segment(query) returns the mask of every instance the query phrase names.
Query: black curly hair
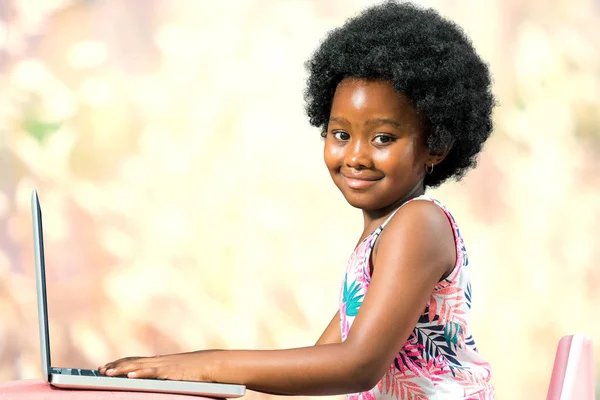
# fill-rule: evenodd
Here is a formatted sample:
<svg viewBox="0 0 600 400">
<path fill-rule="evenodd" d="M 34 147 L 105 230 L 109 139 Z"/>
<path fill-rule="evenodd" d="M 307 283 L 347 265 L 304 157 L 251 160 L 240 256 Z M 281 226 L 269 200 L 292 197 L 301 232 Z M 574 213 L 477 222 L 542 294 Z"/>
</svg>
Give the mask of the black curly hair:
<svg viewBox="0 0 600 400">
<path fill-rule="evenodd" d="M 390 1 L 368 8 L 357 16 L 348 20 L 343 26 L 331 31 L 313 55 L 306 63 L 309 75 L 305 92 L 306 110 L 311 124 L 326 132 L 334 94 L 339 83 L 346 78 L 389 80 L 398 92 L 408 97 L 418 111 L 426 117 L 426 144 L 431 152 L 438 153 L 450 148 L 448 155 L 424 180 L 425 187 L 436 187 L 449 178 L 461 179 L 467 170 L 475 166 L 477 155 L 493 129 L 492 112 L 495 102 L 491 89 L 491 80 L 487 65 L 478 56 L 472 44 L 460 27 L 442 17 L 434 10 L 421 8 L 413 4 Z"/>
</svg>

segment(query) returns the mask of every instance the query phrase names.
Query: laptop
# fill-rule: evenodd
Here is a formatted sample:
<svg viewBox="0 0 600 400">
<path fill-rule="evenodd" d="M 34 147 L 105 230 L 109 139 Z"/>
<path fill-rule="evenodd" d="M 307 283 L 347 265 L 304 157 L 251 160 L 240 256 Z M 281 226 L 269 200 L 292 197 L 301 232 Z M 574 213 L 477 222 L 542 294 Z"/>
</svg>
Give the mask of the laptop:
<svg viewBox="0 0 600 400">
<path fill-rule="evenodd" d="M 587 335 L 580 333 L 565 336 L 560 339 L 557 350 L 548 392 L 547 396 L 547 400 L 594 400 L 595 396 L 593 365 L 593 348 L 591 339 Z"/>
<path fill-rule="evenodd" d="M 237 398 L 245 395 L 246 387 L 242 385 L 210 383 L 206 382 L 175 381 L 156 379 L 137 379 L 124 377 L 110 377 L 102 375 L 96 370 L 73 368 L 67 368 L 51 367 L 50 348 L 44 254 L 43 239 L 42 216 L 40 204 L 36 190 L 34 190 L 31 198 L 33 230 L 36 277 L 38 306 L 41 362 L 43 376 L 46 382 L 53 386 L 62 388 L 151 392 L 195 395 L 220 398 Z"/>
</svg>

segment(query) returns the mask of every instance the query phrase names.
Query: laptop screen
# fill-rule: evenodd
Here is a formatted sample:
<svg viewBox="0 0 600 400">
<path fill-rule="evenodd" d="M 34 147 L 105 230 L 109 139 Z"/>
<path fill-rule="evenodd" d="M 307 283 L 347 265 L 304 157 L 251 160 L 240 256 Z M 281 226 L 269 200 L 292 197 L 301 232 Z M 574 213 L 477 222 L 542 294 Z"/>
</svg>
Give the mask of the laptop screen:
<svg viewBox="0 0 600 400">
<path fill-rule="evenodd" d="M 35 264 L 39 322 L 40 344 L 41 361 L 42 373 L 45 380 L 48 380 L 51 363 L 50 356 L 50 348 L 48 322 L 45 270 L 44 257 L 42 218 L 41 209 L 36 191 L 34 189 L 31 200 L 33 228 L 34 252 Z"/>
</svg>

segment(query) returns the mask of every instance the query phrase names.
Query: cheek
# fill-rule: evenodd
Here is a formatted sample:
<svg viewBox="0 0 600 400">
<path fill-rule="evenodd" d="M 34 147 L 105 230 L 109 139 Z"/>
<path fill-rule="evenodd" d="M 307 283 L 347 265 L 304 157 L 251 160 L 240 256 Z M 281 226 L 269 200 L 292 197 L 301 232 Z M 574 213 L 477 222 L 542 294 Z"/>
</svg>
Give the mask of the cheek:
<svg viewBox="0 0 600 400">
<path fill-rule="evenodd" d="M 400 175 L 404 176 L 408 171 L 412 171 L 416 165 L 421 165 L 420 156 L 416 145 L 411 141 L 407 141 L 407 143 L 397 146 L 392 146 L 378 151 L 374 157 L 375 167 L 386 172 L 387 175 L 397 176 Z"/>
<path fill-rule="evenodd" d="M 334 145 L 326 141 L 324 147 L 324 160 L 326 165 L 329 170 L 334 169 L 341 165 L 343 158 L 343 149 L 339 146 Z"/>
</svg>

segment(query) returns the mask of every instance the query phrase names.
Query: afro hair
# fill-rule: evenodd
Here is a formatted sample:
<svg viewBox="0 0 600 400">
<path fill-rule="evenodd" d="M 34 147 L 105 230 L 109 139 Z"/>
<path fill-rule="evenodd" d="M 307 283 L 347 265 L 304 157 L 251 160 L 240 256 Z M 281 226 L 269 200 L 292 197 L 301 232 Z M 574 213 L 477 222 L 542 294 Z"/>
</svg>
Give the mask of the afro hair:
<svg viewBox="0 0 600 400">
<path fill-rule="evenodd" d="M 438 153 L 450 149 L 445 159 L 435 167 L 432 173 L 425 176 L 424 187 L 436 187 L 451 177 L 459 181 L 467 170 L 475 166 L 477 155 L 493 129 L 492 114 L 495 102 L 491 89 L 491 80 L 487 65 L 481 60 L 470 41 L 460 27 L 442 17 L 434 10 L 421 8 L 413 4 L 390 1 L 367 9 L 357 16 L 348 20 L 344 25 L 330 32 L 306 64 L 309 74 L 305 91 L 306 109 L 311 125 L 321 128 L 322 132 L 326 132 L 334 94 L 339 83 L 346 78 L 388 80 L 397 91 L 409 98 L 419 113 L 425 116 L 426 124 L 425 141 L 431 153 Z"/>
</svg>

